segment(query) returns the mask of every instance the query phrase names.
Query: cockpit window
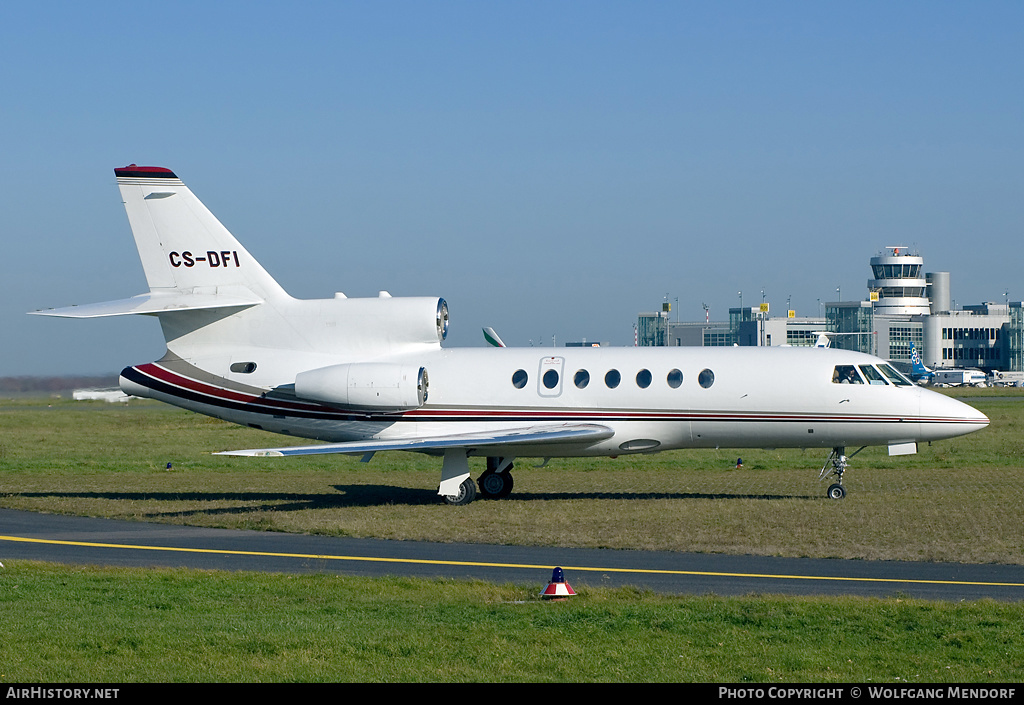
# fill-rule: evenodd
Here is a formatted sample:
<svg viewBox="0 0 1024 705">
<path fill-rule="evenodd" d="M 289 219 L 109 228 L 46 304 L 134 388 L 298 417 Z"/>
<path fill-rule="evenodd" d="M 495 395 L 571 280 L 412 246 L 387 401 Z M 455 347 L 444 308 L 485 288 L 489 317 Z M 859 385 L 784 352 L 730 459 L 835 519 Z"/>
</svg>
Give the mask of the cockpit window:
<svg viewBox="0 0 1024 705">
<path fill-rule="evenodd" d="M 870 385 L 886 385 L 888 384 L 880 373 L 873 367 L 869 365 L 860 365 L 860 370 Z"/>
<path fill-rule="evenodd" d="M 833 383 L 842 384 L 863 384 L 863 381 L 857 372 L 855 366 L 851 365 L 837 365 L 834 370 L 833 379 Z"/>
<path fill-rule="evenodd" d="M 908 380 L 888 364 L 879 364 L 878 367 L 881 371 L 889 380 L 893 384 L 897 386 L 913 386 L 913 383 Z"/>
</svg>

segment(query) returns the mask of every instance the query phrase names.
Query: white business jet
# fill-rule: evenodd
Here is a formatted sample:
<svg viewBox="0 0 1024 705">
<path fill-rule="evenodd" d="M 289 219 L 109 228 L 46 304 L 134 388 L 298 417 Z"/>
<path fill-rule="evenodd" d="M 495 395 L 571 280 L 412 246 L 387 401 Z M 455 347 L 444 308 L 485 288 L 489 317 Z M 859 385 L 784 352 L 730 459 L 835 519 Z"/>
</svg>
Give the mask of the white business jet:
<svg viewBox="0 0 1024 705">
<path fill-rule="evenodd" d="M 563 350 L 499 347 L 443 349 L 449 323 L 447 304 L 441 298 L 399 298 L 382 291 L 377 298 L 294 299 L 286 293 L 170 169 L 131 165 L 114 171 L 151 291 L 125 300 L 34 312 L 44 315 L 81 318 L 138 314 L 158 317 L 168 348 L 160 361 L 124 368 L 120 380 L 122 390 L 254 428 L 320 441 L 318 445 L 228 451 L 227 455 L 276 456 L 334 453 L 361 455 L 367 461 L 377 451 L 406 450 L 443 456 L 439 494 L 448 504 L 463 505 L 477 497 L 502 498 L 511 493 L 513 460 L 521 457 L 615 456 L 683 448 L 818 447 L 831 450 L 819 477 L 835 477 L 827 496 L 842 499 L 847 447 L 888 445 L 891 454 L 916 453 L 917 443 L 963 435 L 985 427 L 990 419 L 968 405 L 912 384 L 883 360 L 863 354 L 832 349 L 775 347 L 567 348 Z M 486 470 L 475 483 L 470 476 L 469 456 L 487 457 Z"/>
</svg>

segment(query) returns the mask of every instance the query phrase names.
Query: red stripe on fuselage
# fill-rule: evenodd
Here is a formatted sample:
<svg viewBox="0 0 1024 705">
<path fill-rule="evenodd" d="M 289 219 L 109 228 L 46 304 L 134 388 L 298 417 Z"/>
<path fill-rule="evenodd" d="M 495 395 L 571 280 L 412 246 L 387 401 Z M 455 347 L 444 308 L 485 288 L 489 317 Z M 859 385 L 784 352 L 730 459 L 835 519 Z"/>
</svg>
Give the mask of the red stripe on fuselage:
<svg viewBox="0 0 1024 705">
<path fill-rule="evenodd" d="M 613 421 L 720 421 L 845 423 L 849 422 L 898 423 L 966 423 L 969 419 L 940 417 L 861 416 L 847 415 L 744 413 L 603 410 L 597 411 L 562 409 L 555 410 L 435 408 L 423 408 L 400 413 L 386 414 L 396 420 L 415 421 L 488 420 Z M 342 414 L 346 412 L 330 406 L 273 399 L 196 380 L 172 371 L 156 363 L 148 363 L 134 368 L 144 374 L 169 385 L 219 401 L 254 405 L 262 408 L 267 413 L 310 412 L 326 414 Z"/>
<path fill-rule="evenodd" d="M 176 373 L 155 363 L 148 363 L 135 368 L 144 374 L 170 385 L 184 389 L 194 393 L 212 397 L 219 400 L 247 404 L 252 404 L 273 409 L 300 411 L 333 412 L 338 410 L 321 405 L 291 402 L 283 400 L 269 399 L 263 396 L 245 392 L 241 392 L 199 381 Z"/>
</svg>

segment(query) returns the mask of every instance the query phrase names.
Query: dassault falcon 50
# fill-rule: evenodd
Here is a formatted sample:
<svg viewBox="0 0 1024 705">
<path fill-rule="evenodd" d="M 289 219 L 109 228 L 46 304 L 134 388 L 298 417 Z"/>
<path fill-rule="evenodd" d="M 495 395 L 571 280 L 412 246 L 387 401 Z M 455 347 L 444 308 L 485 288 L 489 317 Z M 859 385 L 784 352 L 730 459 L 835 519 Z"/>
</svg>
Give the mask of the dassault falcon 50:
<svg viewBox="0 0 1024 705">
<path fill-rule="evenodd" d="M 367 462 L 375 452 L 404 449 L 442 457 L 438 495 L 452 505 L 466 504 L 476 497 L 504 498 L 513 490 L 512 463 L 518 457 L 615 456 L 683 448 L 816 447 L 831 450 L 819 477 L 834 480 L 826 493 L 835 500 L 845 497 L 846 448 L 887 445 L 891 454 L 915 453 L 918 443 L 967 434 L 987 426 L 988 418 L 970 406 L 911 383 L 885 361 L 865 354 L 826 348 L 765 347 L 697 348 L 443 348 L 450 321 L 447 304 L 440 297 L 393 297 L 383 290 L 378 297 L 301 300 L 290 297 L 170 169 L 132 165 L 114 170 L 150 291 L 124 300 L 33 312 L 43 315 L 80 318 L 127 315 L 156 316 L 168 346 L 160 361 L 124 368 L 119 381 L 125 393 L 158 400 L 257 429 L 320 441 L 315 445 L 228 451 L 230 455 L 281 456 L 328 453 L 361 455 Z M 486 457 L 486 470 L 473 482 L 469 457 Z"/>
</svg>

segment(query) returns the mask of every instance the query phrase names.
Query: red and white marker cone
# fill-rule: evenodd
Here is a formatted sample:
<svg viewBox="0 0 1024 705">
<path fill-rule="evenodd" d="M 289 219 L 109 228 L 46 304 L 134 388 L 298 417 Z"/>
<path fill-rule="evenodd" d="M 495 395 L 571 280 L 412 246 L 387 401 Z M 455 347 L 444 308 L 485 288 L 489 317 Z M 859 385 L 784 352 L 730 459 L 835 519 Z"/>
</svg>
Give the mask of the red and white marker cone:
<svg viewBox="0 0 1024 705">
<path fill-rule="evenodd" d="M 541 597 L 547 599 L 568 597 L 576 594 L 572 588 L 564 579 L 563 572 L 560 567 L 556 567 L 553 571 L 552 577 L 546 588 L 540 594 Z"/>
</svg>

